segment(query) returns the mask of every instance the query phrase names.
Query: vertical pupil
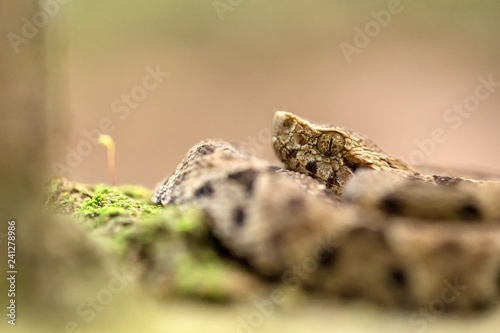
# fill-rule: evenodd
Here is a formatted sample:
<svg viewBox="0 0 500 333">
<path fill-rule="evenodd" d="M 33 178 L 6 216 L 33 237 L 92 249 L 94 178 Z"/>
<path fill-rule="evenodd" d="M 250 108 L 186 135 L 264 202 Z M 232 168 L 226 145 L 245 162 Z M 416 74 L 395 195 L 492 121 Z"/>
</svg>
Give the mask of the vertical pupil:
<svg viewBox="0 0 500 333">
<path fill-rule="evenodd" d="M 333 143 L 333 138 L 330 138 L 328 151 L 331 152 Z"/>
</svg>

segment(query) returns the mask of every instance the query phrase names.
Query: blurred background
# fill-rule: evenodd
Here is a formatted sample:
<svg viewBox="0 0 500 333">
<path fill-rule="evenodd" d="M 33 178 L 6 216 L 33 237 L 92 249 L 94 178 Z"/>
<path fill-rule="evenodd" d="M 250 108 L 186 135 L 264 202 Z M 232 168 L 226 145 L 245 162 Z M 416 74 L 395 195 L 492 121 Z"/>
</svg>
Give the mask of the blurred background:
<svg viewBox="0 0 500 333">
<path fill-rule="evenodd" d="M 434 2 L 400 1 L 283 1 L 277 0 L 163 1 L 153 0 L 146 3 L 126 0 L 118 2 L 87 0 L 61 4 L 59 22 L 64 28 L 50 38 L 60 39 L 53 61 L 57 66 L 61 58 L 68 73 L 64 86 L 67 96 L 66 106 L 70 135 L 65 136 L 59 153 L 52 158 L 52 170 L 63 167 L 63 174 L 71 179 L 84 182 L 109 182 L 105 148 L 89 143 L 89 133 L 100 131 L 112 135 L 117 146 L 117 182 L 142 184 L 151 187 L 171 173 L 190 147 L 204 138 L 217 138 L 240 142 L 251 147 L 258 156 L 275 161 L 270 144 L 270 125 L 274 111 L 284 109 L 318 123 L 330 123 L 354 129 L 370 137 L 386 151 L 412 162 L 500 170 L 500 157 L 496 149 L 500 144 L 499 128 L 500 114 L 500 3 L 493 1 Z M 464 103 L 468 106 L 459 113 L 458 108 Z"/>
</svg>

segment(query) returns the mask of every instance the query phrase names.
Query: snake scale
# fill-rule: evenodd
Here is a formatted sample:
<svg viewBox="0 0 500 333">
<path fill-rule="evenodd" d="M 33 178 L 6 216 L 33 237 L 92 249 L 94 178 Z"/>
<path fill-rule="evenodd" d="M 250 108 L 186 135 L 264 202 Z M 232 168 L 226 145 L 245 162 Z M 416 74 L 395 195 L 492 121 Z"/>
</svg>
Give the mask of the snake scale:
<svg viewBox="0 0 500 333">
<path fill-rule="evenodd" d="M 205 211 L 214 240 L 223 252 L 241 261 L 261 276 L 341 299 L 364 298 L 390 307 L 408 307 L 429 306 L 438 300 L 449 310 L 471 311 L 488 308 L 497 302 L 500 294 L 500 183 L 494 180 L 477 180 L 435 175 L 421 171 L 384 152 L 368 138 L 341 127 L 315 125 L 288 112 L 277 111 L 273 120 L 273 149 L 286 168 L 277 167 L 246 153 L 233 144 L 216 140 L 205 140 L 191 149 L 173 174 L 158 185 L 153 198 L 154 202 L 165 205 L 196 205 Z"/>
</svg>

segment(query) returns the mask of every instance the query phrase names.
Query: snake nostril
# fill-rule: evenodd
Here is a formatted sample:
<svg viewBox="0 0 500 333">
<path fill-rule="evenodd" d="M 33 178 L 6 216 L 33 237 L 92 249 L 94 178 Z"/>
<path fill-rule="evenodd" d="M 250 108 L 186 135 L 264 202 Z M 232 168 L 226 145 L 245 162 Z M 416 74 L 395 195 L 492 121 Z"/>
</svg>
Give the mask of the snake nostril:
<svg viewBox="0 0 500 333">
<path fill-rule="evenodd" d="M 291 118 L 287 118 L 282 122 L 282 126 L 285 130 L 289 130 L 293 128 L 295 124 L 295 121 Z"/>
</svg>

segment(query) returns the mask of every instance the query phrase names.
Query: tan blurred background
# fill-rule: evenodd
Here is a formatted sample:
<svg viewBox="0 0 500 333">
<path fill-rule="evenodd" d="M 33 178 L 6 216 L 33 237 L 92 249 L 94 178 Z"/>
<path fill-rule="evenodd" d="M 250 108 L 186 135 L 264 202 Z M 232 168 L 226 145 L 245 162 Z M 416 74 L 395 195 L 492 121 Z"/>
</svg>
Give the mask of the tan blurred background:
<svg viewBox="0 0 500 333">
<path fill-rule="evenodd" d="M 493 1 L 442 1 L 438 3 L 402 1 L 397 5 L 390 1 L 271 1 L 267 0 L 175 1 L 105 1 L 87 0 L 61 5 L 66 24 L 62 38 L 67 41 L 69 84 L 66 88 L 71 135 L 62 145 L 63 151 L 51 161 L 66 164 L 67 149 L 86 148 L 84 130 L 98 129 L 101 121 L 106 118 L 117 147 L 117 183 L 136 183 L 151 186 L 171 172 L 193 144 L 204 138 L 217 138 L 244 142 L 253 146 L 259 156 L 275 160 L 270 147 L 268 131 L 274 110 L 284 109 L 319 123 L 332 123 L 354 129 L 369 136 L 385 150 L 408 160 L 414 151 L 422 151 L 414 141 L 431 139 L 434 128 L 441 128 L 446 137 L 425 155 L 425 163 L 500 169 L 499 144 L 500 86 L 479 104 L 469 117 L 447 122 L 443 118 L 449 108 L 473 95 L 481 77 L 500 82 L 500 3 Z M 108 182 L 105 148 L 94 145 L 66 174 L 70 179 L 86 182 Z M 169 72 L 153 90 L 142 90 L 143 80 L 148 74 L 148 69 Z M 340 45 L 356 47 L 355 36 L 366 28 L 371 29 L 369 40 L 347 59 Z M 389 13 L 391 8 L 396 12 L 385 27 L 378 24 L 373 13 Z M 125 107 L 122 96 L 134 92 L 139 98 L 135 107 Z"/>
</svg>

